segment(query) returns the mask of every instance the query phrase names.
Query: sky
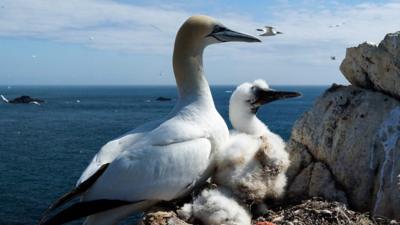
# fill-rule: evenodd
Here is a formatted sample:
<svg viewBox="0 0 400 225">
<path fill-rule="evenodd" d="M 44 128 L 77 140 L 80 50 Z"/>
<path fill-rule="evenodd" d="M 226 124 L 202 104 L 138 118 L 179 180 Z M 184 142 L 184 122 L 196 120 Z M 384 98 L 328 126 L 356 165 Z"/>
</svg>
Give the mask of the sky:
<svg viewBox="0 0 400 225">
<path fill-rule="evenodd" d="M 328 85 L 332 83 L 348 84 L 338 68 L 348 47 L 356 46 L 365 41 L 379 43 L 387 33 L 400 31 L 400 0 L 390 1 L 365 1 L 353 0 L 345 1 L 301 0 L 297 1 L 281 0 L 256 1 L 215 0 L 191 1 L 181 0 L 171 1 L 147 0 L 0 0 L 0 85 L 175 85 L 172 69 L 172 54 L 175 35 L 181 24 L 191 15 L 202 14 L 212 16 L 231 29 L 254 35 L 259 33 L 255 30 L 265 25 L 271 25 L 282 31 L 283 35 L 261 38 L 263 43 L 224 43 L 207 47 L 204 54 L 204 70 L 210 85 L 233 85 L 262 78 L 272 85 Z M 331 56 L 335 56 L 337 60 L 331 60 Z"/>
</svg>

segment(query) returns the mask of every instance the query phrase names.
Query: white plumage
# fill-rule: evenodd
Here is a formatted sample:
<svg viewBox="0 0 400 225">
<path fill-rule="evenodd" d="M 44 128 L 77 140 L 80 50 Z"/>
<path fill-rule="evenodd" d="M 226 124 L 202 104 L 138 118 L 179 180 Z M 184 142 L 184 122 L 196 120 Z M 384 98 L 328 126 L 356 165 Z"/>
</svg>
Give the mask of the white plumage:
<svg viewBox="0 0 400 225">
<path fill-rule="evenodd" d="M 229 134 L 226 124 L 215 108 L 208 84 L 203 74 L 202 56 L 204 48 L 211 43 L 234 41 L 255 42 L 259 40 L 251 36 L 232 31 L 208 16 L 192 16 L 181 26 L 176 38 L 173 59 L 173 64 L 179 95 L 175 108 L 164 119 L 147 123 L 120 137 L 107 143 L 95 156 L 80 178 L 77 184 L 79 191 L 83 185 L 87 189 L 82 196 L 82 202 L 94 202 L 98 205 L 96 201 L 113 200 L 119 200 L 133 203 L 89 216 L 85 222 L 86 225 L 105 225 L 116 224 L 122 219 L 136 211 L 144 209 L 162 200 L 168 201 L 181 197 L 190 192 L 195 186 L 204 182 L 208 179 L 214 167 L 213 160 L 215 155 L 228 140 Z M 62 213 L 40 224 L 59 224 L 59 221 L 67 221 Z M 94 177 L 97 179 L 89 188 L 87 184 Z M 96 174 L 107 164 L 109 164 L 101 175 Z M 58 201 L 56 205 L 63 203 L 66 198 Z M 67 194 L 73 196 L 76 190 Z M 78 211 L 72 206 L 72 212 Z"/>
<path fill-rule="evenodd" d="M 275 30 L 277 29 L 271 26 L 265 26 L 265 27 L 261 29 L 257 29 L 257 31 L 261 31 L 262 33 L 258 35 L 261 36 L 274 36 L 278 34 L 282 34 L 282 32 Z"/>
<path fill-rule="evenodd" d="M 213 178 L 216 184 L 227 188 L 242 200 L 260 202 L 267 197 L 272 198 L 278 198 L 283 194 L 286 183 L 286 177 L 285 173 L 290 163 L 289 161 L 288 154 L 285 150 L 285 144 L 281 137 L 271 132 L 265 124 L 257 118 L 256 113 L 259 107 L 263 104 L 279 99 L 299 96 L 299 94 L 294 92 L 280 92 L 270 89 L 266 82 L 262 80 L 257 80 L 252 83 L 245 83 L 237 87 L 231 96 L 229 108 L 229 117 L 234 129 L 231 133 L 230 140 L 227 145 L 218 157 L 217 166 L 217 170 Z"/>
<path fill-rule="evenodd" d="M 192 204 L 186 204 L 178 211 L 178 215 L 182 218 L 188 221 L 195 219 L 199 220 L 205 225 L 251 225 L 251 217 L 247 210 L 237 203 L 233 197 L 226 191 L 222 189 L 218 188 L 213 190 L 207 189 L 202 191 L 194 200 Z"/>
</svg>

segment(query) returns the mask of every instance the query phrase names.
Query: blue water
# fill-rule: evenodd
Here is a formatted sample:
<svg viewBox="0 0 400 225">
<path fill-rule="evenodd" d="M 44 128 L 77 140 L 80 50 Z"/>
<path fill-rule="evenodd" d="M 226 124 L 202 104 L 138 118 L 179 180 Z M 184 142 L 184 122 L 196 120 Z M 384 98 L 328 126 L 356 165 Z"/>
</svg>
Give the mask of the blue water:
<svg viewBox="0 0 400 225">
<path fill-rule="evenodd" d="M 78 86 L 71 87 L 19 86 L 10 89 L 4 86 L 0 86 L 0 93 L 12 98 L 21 95 L 28 95 L 44 99 L 48 102 L 40 106 L 34 105 L 12 105 L 0 103 L 0 225 L 36 224 L 41 214 L 50 203 L 73 186 L 95 153 L 108 141 L 130 130 L 143 123 L 166 115 L 173 106 L 176 98 L 176 87 L 140 87 L 130 86 L 122 87 L 98 86 L 94 87 Z M 258 113 L 259 117 L 268 124 L 271 130 L 279 134 L 286 139 L 290 136 L 290 130 L 295 120 L 312 105 L 316 97 L 320 95 L 326 87 L 284 86 L 277 86 L 276 89 L 285 90 L 295 90 L 304 93 L 302 98 L 275 102 L 262 107 Z M 226 119 L 228 111 L 228 102 L 230 95 L 226 90 L 233 90 L 234 86 L 218 86 L 212 88 L 215 103 L 222 116 Z M 174 98 L 172 102 L 158 102 L 153 100 L 160 96 L 164 96 Z"/>
</svg>

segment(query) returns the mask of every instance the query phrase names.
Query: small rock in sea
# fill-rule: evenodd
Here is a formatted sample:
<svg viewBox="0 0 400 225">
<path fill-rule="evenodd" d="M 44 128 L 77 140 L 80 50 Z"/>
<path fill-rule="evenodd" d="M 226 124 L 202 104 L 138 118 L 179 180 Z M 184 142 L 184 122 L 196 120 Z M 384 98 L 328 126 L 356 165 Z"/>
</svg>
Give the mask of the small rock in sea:
<svg viewBox="0 0 400 225">
<path fill-rule="evenodd" d="M 170 101 L 173 99 L 166 97 L 161 97 L 163 96 L 159 97 L 155 100 L 158 101 Z"/>
<path fill-rule="evenodd" d="M 45 101 L 41 99 L 33 98 L 29 96 L 25 96 L 25 95 L 16 98 L 12 100 L 8 100 L 3 96 L 2 95 L 3 101 L 4 101 L 8 103 L 15 104 L 31 104 L 29 103 L 37 104 L 44 103 Z"/>
</svg>

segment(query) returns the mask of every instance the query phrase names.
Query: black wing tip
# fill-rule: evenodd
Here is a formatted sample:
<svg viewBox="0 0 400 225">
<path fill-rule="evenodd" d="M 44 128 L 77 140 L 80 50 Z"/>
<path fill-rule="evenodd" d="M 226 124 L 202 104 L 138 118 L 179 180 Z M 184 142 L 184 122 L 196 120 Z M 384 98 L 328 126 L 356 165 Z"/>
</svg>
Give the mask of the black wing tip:
<svg viewBox="0 0 400 225">
<path fill-rule="evenodd" d="M 143 201 L 137 201 L 133 202 L 121 200 L 98 199 L 100 200 L 87 201 L 85 202 L 79 202 L 74 204 L 58 213 L 49 219 L 45 216 L 40 220 L 39 225 L 59 225 L 67 223 L 71 221 L 75 220 L 92 215 L 98 213 L 116 208 L 127 205 L 138 203 Z"/>
<path fill-rule="evenodd" d="M 71 190 L 70 192 L 66 193 L 49 206 L 43 214 L 43 218 L 44 217 L 49 213 L 55 209 L 63 205 L 71 200 L 76 197 L 79 196 L 87 191 L 97 180 L 105 171 L 109 165 L 111 163 L 106 163 L 101 166 L 93 175 L 83 182 L 76 187 Z"/>
</svg>

